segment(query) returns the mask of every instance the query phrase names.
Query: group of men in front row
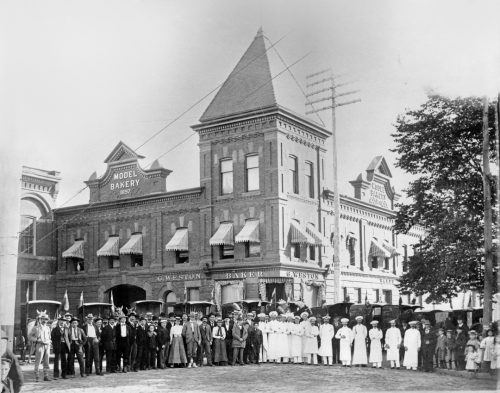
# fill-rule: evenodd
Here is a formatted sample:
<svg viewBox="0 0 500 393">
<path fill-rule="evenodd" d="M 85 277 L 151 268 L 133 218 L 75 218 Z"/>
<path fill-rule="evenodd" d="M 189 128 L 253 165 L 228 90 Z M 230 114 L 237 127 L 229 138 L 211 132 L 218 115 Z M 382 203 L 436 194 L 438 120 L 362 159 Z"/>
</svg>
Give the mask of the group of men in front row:
<svg viewBox="0 0 500 393">
<path fill-rule="evenodd" d="M 55 327 L 51 329 L 46 315 L 41 315 L 38 323 L 30 333 L 30 340 L 36 345 L 35 378 L 39 382 L 39 368 L 43 363 L 44 381 L 49 380 L 49 349 L 51 344 L 55 355 L 53 378 L 75 376 L 74 359 L 78 359 L 80 375 L 84 378 L 92 373 L 93 367 L 96 375 L 103 376 L 103 359 L 106 358 L 106 372 L 111 373 L 170 367 L 203 367 L 205 357 L 207 365 L 231 365 L 267 362 L 284 363 L 318 364 L 319 356 L 323 365 L 331 365 L 339 361 L 346 367 L 371 363 L 373 367 L 382 368 L 382 349 L 387 350 L 387 360 L 392 368 L 399 368 L 401 353 L 403 352 L 403 365 L 408 369 L 416 370 L 419 365 L 419 352 L 423 345 L 421 333 L 416 327 L 417 321 L 409 322 L 410 328 L 402 332 L 394 319 L 385 333 L 378 327 L 378 321 L 371 321 L 372 327 L 368 332 L 361 316 L 356 317 L 356 324 L 350 329 L 347 317 L 340 320 L 341 326 L 332 325 L 327 314 L 318 325 L 316 318 L 304 312 L 297 316 L 290 313 L 280 315 L 274 311 L 268 315 L 248 313 L 244 319 L 241 312 L 236 311 L 224 319 L 211 314 L 208 318 L 200 313 L 183 314 L 182 318 L 172 314 L 152 320 L 132 313 L 128 315 L 113 315 L 107 320 L 88 314 L 84 324 L 69 314 L 59 318 Z"/>
</svg>

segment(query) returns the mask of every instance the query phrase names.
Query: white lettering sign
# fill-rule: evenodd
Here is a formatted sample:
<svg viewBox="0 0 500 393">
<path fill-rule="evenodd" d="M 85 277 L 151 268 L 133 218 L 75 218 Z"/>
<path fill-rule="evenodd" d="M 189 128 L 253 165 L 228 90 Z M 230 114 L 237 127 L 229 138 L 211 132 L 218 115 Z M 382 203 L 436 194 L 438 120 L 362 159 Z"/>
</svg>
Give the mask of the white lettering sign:
<svg viewBox="0 0 500 393">
<path fill-rule="evenodd" d="M 126 189 L 131 187 L 135 187 L 139 185 L 140 179 L 132 179 L 138 177 L 138 176 L 135 170 L 126 171 L 113 174 L 113 180 L 121 180 L 116 182 L 112 182 L 110 185 L 110 190 L 121 190 Z M 120 194 L 125 194 L 126 192 L 120 191 Z M 124 180 L 128 178 L 130 180 Z"/>
</svg>

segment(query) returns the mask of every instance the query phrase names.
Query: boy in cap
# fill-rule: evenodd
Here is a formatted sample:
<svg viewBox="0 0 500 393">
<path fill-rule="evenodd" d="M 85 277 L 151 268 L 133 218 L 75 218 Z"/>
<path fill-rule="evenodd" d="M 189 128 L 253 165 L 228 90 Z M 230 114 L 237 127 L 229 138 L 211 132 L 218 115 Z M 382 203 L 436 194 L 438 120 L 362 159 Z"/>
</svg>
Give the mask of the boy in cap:
<svg viewBox="0 0 500 393">
<path fill-rule="evenodd" d="M 397 368 L 398 370 L 400 367 L 400 349 L 402 338 L 400 329 L 396 327 L 396 320 L 390 320 L 390 328 L 386 330 L 385 341 L 385 348 L 387 352 L 387 359 L 390 363 L 391 369 Z"/>
<path fill-rule="evenodd" d="M 439 368 L 446 368 L 445 362 L 446 352 L 446 337 L 444 333 L 444 329 L 440 328 L 438 331 L 438 335 L 435 350 L 435 354 L 437 366 Z"/>
<path fill-rule="evenodd" d="M 366 326 L 362 324 L 363 318 L 362 316 L 358 316 L 355 318 L 357 323 L 352 329 L 354 337 L 354 349 L 352 361 L 352 365 L 367 366 L 367 353 L 366 346 L 367 330 Z"/>
<path fill-rule="evenodd" d="M 455 356 L 456 341 L 454 337 L 453 336 L 453 331 L 452 329 L 448 329 L 446 333 L 445 354 L 445 358 L 446 368 L 449 369 L 454 369 L 456 368 L 455 363 Z"/>
<path fill-rule="evenodd" d="M 203 358 L 206 357 L 208 366 L 212 366 L 212 330 L 208 322 L 206 317 L 202 317 L 202 323 L 199 328 L 200 330 L 201 342 L 200 347 L 200 351 L 198 363 L 201 368 L 203 365 Z"/>
<path fill-rule="evenodd" d="M 49 369 L 49 356 L 51 340 L 51 330 L 47 323 L 49 318 L 45 312 L 41 312 L 39 315 L 40 324 L 33 327 L 30 333 L 30 339 L 35 345 L 35 365 L 34 369 L 36 382 L 39 382 L 39 367 L 43 362 L 44 381 L 49 381 L 48 375 Z"/>
<path fill-rule="evenodd" d="M 337 332 L 334 337 L 340 340 L 340 349 L 339 358 L 342 363 L 343 367 L 351 367 L 351 348 L 354 337 L 352 330 L 347 326 L 349 321 L 347 318 L 342 318 L 340 322 L 341 322 L 342 326 Z"/>
</svg>

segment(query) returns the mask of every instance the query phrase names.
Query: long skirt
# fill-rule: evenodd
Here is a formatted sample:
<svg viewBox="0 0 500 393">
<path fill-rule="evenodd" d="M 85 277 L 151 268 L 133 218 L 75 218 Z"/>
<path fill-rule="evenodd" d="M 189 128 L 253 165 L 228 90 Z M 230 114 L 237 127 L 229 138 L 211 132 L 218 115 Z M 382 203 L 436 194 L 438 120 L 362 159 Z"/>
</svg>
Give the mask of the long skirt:
<svg viewBox="0 0 500 393">
<path fill-rule="evenodd" d="M 172 342 L 170 347 L 170 351 L 168 359 L 168 363 L 170 364 L 183 363 L 187 363 L 187 359 L 184 347 L 184 344 L 181 336 L 173 336 Z"/>
<path fill-rule="evenodd" d="M 226 345 L 225 340 L 221 339 L 214 339 L 214 362 L 228 362 L 227 354 L 226 349 Z"/>
</svg>

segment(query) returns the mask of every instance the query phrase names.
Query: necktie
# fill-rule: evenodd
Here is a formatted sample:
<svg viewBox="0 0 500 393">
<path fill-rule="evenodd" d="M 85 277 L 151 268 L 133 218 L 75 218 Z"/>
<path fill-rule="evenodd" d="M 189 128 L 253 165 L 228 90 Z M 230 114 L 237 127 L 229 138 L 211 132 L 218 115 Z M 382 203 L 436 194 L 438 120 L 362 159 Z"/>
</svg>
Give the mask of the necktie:
<svg viewBox="0 0 500 393">
<path fill-rule="evenodd" d="M 220 336 L 221 336 L 221 329 L 222 328 L 218 327 L 218 331 L 217 335 Z"/>
</svg>

